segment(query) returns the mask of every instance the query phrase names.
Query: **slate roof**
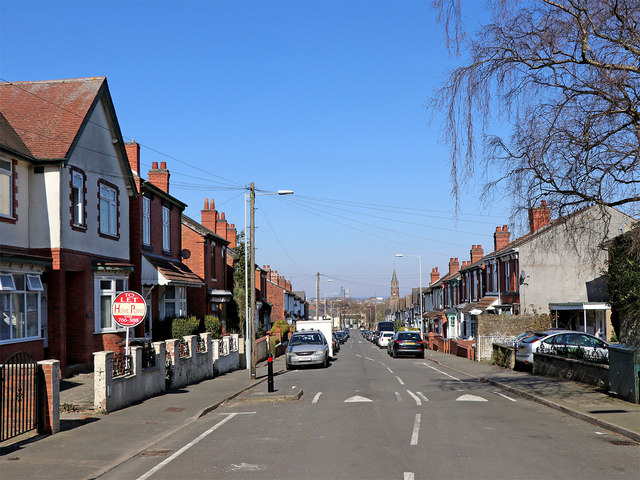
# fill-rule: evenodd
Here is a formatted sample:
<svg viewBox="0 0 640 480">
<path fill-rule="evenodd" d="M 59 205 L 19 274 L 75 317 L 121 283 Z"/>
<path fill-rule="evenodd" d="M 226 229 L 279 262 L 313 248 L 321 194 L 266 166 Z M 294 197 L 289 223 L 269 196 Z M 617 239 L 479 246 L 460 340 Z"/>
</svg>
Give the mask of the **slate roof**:
<svg viewBox="0 0 640 480">
<path fill-rule="evenodd" d="M 67 158 L 73 145 L 85 122 L 88 114 L 93 107 L 100 91 L 106 83 L 106 77 L 94 77 L 77 79 L 44 81 L 6 82 L 0 84 L 0 110 L 4 115 L 34 157 L 40 160 L 62 159 Z"/>
</svg>

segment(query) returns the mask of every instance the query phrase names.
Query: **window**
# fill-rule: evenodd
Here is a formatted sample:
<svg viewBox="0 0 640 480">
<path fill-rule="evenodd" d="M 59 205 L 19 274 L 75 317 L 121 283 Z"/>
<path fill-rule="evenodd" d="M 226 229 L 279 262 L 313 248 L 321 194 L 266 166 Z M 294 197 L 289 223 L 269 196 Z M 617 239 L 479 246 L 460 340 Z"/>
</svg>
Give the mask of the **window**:
<svg viewBox="0 0 640 480">
<path fill-rule="evenodd" d="M 510 265 L 509 261 L 505 262 L 504 263 L 504 275 L 505 273 L 504 280 L 504 291 L 511 291 L 510 278 Z"/>
<path fill-rule="evenodd" d="M 100 229 L 100 233 L 115 236 L 118 234 L 117 228 L 118 220 L 118 203 L 117 192 L 115 189 L 100 183 L 99 189 L 100 201 L 99 200 Z"/>
<path fill-rule="evenodd" d="M 491 267 L 491 289 L 493 292 L 497 292 L 498 290 L 497 275 L 497 263 L 494 263 Z"/>
<path fill-rule="evenodd" d="M 84 193 L 84 177 L 80 172 L 72 171 L 71 199 L 72 203 L 72 219 L 73 225 L 84 225 L 85 221 L 84 202 L 85 204 Z"/>
<path fill-rule="evenodd" d="M 20 273 L 2 273 L 0 277 L 0 342 L 4 343 L 12 341 L 40 338 L 40 307 L 42 284 L 39 275 L 27 275 Z"/>
<path fill-rule="evenodd" d="M 176 286 L 166 286 L 163 299 L 163 318 L 173 318 L 187 315 L 186 287 Z"/>
<path fill-rule="evenodd" d="M 212 280 L 216 280 L 216 260 L 215 249 L 216 245 L 215 242 L 211 242 L 211 273 L 210 275 Z"/>
<path fill-rule="evenodd" d="M 112 304 L 118 293 L 127 290 L 128 280 L 122 277 L 95 277 L 95 330 L 98 334 L 103 331 L 114 331 L 123 328 L 113 321 L 111 310 Z"/>
<path fill-rule="evenodd" d="M 151 202 L 149 198 L 143 196 L 143 211 L 142 226 L 143 240 L 143 244 L 147 246 L 151 244 L 150 233 L 150 216 Z"/>
<path fill-rule="evenodd" d="M 10 161 L 0 160 L 0 216 L 4 216 L 8 217 L 12 216 L 13 190 L 13 176 L 12 165 Z"/>
<path fill-rule="evenodd" d="M 170 251 L 170 211 L 168 207 L 162 206 L 162 218 L 163 240 L 163 250 Z"/>
</svg>

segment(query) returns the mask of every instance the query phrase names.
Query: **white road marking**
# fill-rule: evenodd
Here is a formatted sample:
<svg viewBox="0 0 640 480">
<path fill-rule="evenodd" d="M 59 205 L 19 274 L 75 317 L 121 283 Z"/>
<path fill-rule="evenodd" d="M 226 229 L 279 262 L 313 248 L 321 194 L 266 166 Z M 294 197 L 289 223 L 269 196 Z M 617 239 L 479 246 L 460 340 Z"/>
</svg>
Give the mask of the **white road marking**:
<svg viewBox="0 0 640 480">
<path fill-rule="evenodd" d="M 415 476 L 413 472 L 404 472 L 404 475 L 403 480 L 415 480 Z"/>
<path fill-rule="evenodd" d="M 457 381 L 461 383 L 463 383 L 463 381 L 451 375 L 423 362 L 422 364 L 440 373 Z"/>
<path fill-rule="evenodd" d="M 480 402 L 487 402 L 487 400 L 481 397 L 473 395 L 467 394 L 457 397 L 456 401 Z"/>
<path fill-rule="evenodd" d="M 367 402 L 371 402 L 373 401 L 365 397 L 359 396 L 354 396 L 345 400 L 344 403 L 348 403 Z"/>
<path fill-rule="evenodd" d="M 423 405 L 419 397 L 414 394 L 414 393 L 407 389 L 407 393 L 416 401 L 417 406 Z"/>
<path fill-rule="evenodd" d="M 355 353 L 356 356 L 362 358 L 362 355 L 356 354 Z"/>
<path fill-rule="evenodd" d="M 402 400 L 401 396 L 400 396 L 399 392 L 395 391 L 397 392 L 394 392 L 396 397 L 396 400 L 399 402 L 403 401 Z"/>
<path fill-rule="evenodd" d="M 396 376 L 397 379 L 401 385 L 404 385 L 404 383 L 400 377 Z"/>
<path fill-rule="evenodd" d="M 423 401 L 427 402 L 429 401 L 427 397 L 421 392 L 416 392 L 416 393 Z"/>
<path fill-rule="evenodd" d="M 501 393 L 502 392 L 495 391 L 494 393 L 513 402 L 516 402 L 517 400 Z"/>
<path fill-rule="evenodd" d="M 233 418 L 240 413 L 232 413 L 209 429 L 181 448 L 169 457 L 141 476 L 136 480 L 145 480 L 193 446 Z M 255 414 L 255 412 L 247 412 L 243 414 Z"/>
<path fill-rule="evenodd" d="M 368 357 L 364 357 L 365 359 L 371 361 L 376 361 Z"/>
<path fill-rule="evenodd" d="M 312 401 L 312 404 L 316 404 L 317 403 L 319 399 L 322 394 L 322 392 L 318 392 L 314 397 Z"/>
<path fill-rule="evenodd" d="M 395 373 L 388 367 L 387 366 L 388 371 L 392 374 Z"/>
<path fill-rule="evenodd" d="M 416 414 L 413 431 L 412 433 L 411 440 L 411 445 L 417 445 L 418 441 L 420 425 L 421 421 L 421 414 Z"/>
</svg>

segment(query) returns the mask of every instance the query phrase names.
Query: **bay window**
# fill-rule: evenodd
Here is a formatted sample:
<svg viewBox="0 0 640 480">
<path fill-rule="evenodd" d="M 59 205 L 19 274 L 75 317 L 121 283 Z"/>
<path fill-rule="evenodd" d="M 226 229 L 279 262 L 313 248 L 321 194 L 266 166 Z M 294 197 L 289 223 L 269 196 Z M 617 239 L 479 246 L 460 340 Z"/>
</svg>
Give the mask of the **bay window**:
<svg viewBox="0 0 640 480">
<path fill-rule="evenodd" d="M 14 272 L 16 273 L 0 273 L 0 343 L 15 341 L 36 339 L 40 338 L 40 332 L 41 314 L 40 309 L 41 293 L 44 289 L 39 275 Z"/>
</svg>

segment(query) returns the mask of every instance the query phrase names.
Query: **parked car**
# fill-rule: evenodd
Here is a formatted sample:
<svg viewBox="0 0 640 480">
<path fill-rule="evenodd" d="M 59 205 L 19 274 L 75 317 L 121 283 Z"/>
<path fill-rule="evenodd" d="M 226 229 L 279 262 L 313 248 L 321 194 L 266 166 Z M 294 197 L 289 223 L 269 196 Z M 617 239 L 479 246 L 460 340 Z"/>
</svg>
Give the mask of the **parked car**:
<svg viewBox="0 0 640 480">
<path fill-rule="evenodd" d="M 327 368 L 329 364 L 329 347 L 326 339 L 320 330 L 303 330 L 305 331 L 296 332 L 292 335 L 287 348 L 285 357 L 286 369 L 289 370 L 295 366 L 312 365 L 320 365 Z"/>
<path fill-rule="evenodd" d="M 540 334 L 536 334 L 521 340 L 516 348 L 516 362 L 521 364 L 532 365 L 534 360 L 532 355 L 536 352 L 540 351 L 557 354 L 571 354 L 576 356 L 580 356 L 602 358 L 608 358 L 608 343 L 588 333 L 577 331 L 555 330 L 548 330 Z"/>
<path fill-rule="evenodd" d="M 384 332 L 381 332 L 377 341 L 377 345 L 381 348 L 386 348 L 390 339 L 394 336 L 394 332 L 382 331 Z"/>
<path fill-rule="evenodd" d="M 344 336 L 344 332 L 340 331 L 335 331 L 337 332 L 334 332 L 336 336 L 340 342 L 340 343 L 344 343 L 346 341 L 346 337 Z"/>
<path fill-rule="evenodd" d="M 397 332 L 388 343 L 387 351 L 390 356 L 396 358 L 400 355 L 413 355 L 417 358 L 424 358 L 425 352 L 424 342 L 418 332 L 409 332 L 405 331 L 403 332 Z"/>
<path fill-rule="evenodd" d="M 335 353 L 339 352 L 341 343 L 337 337 L 336 332 L 332 332 L 333 352 Z"/>
</svg>

